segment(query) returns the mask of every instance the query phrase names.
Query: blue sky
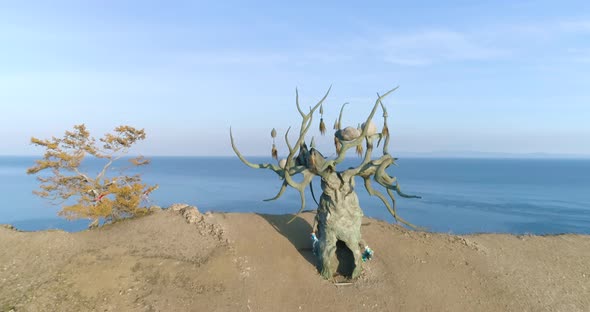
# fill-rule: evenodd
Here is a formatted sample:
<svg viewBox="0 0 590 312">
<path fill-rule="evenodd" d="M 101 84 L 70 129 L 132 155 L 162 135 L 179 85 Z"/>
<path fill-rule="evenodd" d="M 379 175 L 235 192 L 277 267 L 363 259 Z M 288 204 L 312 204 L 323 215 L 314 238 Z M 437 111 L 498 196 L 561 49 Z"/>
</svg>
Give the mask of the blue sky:
<svg viewBox="0 0 590 312">
<path fill-rule="evenodd" d="M 392 137 L 391 151 L 401 152 L 467 151 L 590 155 L 590 1 L 386 1 L 380 2 L 300 1 L 283 4 L 278 1 L 203 2 L 195 1 L 76 1 L 2 1 L 0 11 L 0 154 L 24 155 L 42 153 L 28 143 L 31 136 L 47 137 L 60 135 L 75 124 L 84 123 L 98 136 L 123 123 L 146 129 L 149 138 L 135 150 L 146 155 L 231 155 L 228 133 L 232 125 L 241 151 L 256 156 L 270 153 L 270 131 L 274 126 L 281 133 L 300 122 L 294 104 L 294 88 L 298 87 L 305 107 L 318 100 L 330 85 L 334 85 L 325 108 L 327 125 L 332 125 L 341 103 L 350 102 L 345 112 L 345 124 L 356 125 L 368 112 L 378 93 L 400 84 L 400 89 L 387 99 Z M 320 139 L 320 146 L 332 150 L 330 137 Z"/>
</svg>

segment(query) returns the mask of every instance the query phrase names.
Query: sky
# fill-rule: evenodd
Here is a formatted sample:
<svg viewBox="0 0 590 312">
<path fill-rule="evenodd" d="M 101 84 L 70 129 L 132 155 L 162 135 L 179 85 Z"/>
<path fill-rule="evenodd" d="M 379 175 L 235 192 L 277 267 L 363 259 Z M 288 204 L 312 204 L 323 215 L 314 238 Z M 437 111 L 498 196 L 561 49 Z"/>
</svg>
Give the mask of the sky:
<svg viewBox="0 0 590 312">
<path fill-rule="evenodd" d="M 535 153 L 590 156 L 590 1 L 297 1 L 293 2 L 269 1 L 30 1 L 0 1 L 0 155 L 35 155 L 44 152 L 29 144 L 30 137 L 50 138 L 83 122 L 97 138 L 122 124 L 146 129 L 147 137 L 133 152 L 146 155 L 232 155 L 228 133 L 231 125 L 240 151 L 248 155 L 269 155 L 272 142 L 269 130 L 276 128 L 281 138 L 288 126 L 299 127 L 300 119 L 295 106 L 295 87 L 305 108 L 315 104 L 332 85 L 324 110 L 326 123 L 331 127 L 343 102 L 349 102 L 344 112 L 344 124 L 355 126 L 366 118 L 378 94 L 400 85 L 385 101 L 390 115 L 391 153 L 461 153 L 466 151 L 522 154 Z M 314 126 L 319 148 L 333 150 L 331 137 L 319 137 Z M 276 140 L 280 154 L 286 154 L 283 140 Z"/>
</svg>

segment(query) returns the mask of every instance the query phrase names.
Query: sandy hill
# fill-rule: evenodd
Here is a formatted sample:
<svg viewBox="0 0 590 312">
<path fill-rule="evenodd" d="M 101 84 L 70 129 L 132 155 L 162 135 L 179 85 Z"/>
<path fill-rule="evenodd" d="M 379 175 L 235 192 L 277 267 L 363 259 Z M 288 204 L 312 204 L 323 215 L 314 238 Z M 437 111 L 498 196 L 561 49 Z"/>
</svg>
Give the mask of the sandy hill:
<svg viewBox="0 0 590 312">
<path fill-rule="evenodd" d="M 178 204 L 174 209 L 160 211 L 148 216 L 78 233 L 67 233 L 60 231 L 22 232 L 0 226 L 0 311 L 359 311 L 590 311 L 590 237 L 578 235 L 541 236 L 519 236 L 496 234 L 459 236 L 409 231 L 398 226 L 367 218 L 362 229 L 364 238 L 375 252 L 375 257 L 365 264 L 363 276 L 353 283 L 336 284 L 321 278 L 315 267 L 309 237 L 313 213 L 305 213 L 290 225 L 285 224 L 291 216 L 246 214 L 202 214 Z"/>
</svg>

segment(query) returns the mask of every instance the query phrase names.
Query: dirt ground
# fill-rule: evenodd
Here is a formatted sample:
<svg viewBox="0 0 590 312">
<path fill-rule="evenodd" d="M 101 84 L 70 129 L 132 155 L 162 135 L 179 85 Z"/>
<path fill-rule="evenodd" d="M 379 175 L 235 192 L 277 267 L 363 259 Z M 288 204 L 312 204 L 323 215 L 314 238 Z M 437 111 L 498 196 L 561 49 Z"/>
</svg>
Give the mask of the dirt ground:
<svg viewBox="0 0 590 312">
<path fill-rule="evenodd" d="M 148 216 L 78 233 L 66 233 L 61 231 L 21 232 L 0 226 L 0 311 L 369 311 L 590 311 L 590 237 L 581 235 L 537 236 L 519 236 L 496 234 L 459 236 L 409 231 L 398 226 L 367 218 L 362 225 L 363 238 L 375 252 L 374 258 L 365 263 L 363 276 L 352 283 L 335 283 L 321 278 L 317 271 L 309 237 L 314 213 L 308 212 L 289 225 L 285 223 L 291 216 L 281 215 L 187 213 L 186 206 L 180 213 L 167 210 Z"/>
</svg>

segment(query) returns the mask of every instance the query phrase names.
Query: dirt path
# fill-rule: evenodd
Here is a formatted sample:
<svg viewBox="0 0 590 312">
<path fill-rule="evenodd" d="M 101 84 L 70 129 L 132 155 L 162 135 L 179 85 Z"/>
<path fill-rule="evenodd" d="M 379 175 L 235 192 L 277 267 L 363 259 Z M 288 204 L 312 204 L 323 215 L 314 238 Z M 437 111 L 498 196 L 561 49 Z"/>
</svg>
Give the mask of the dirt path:
<svg viewBox="0 0 590 312">
<path fill-rule="evenodd" d="M 20 232 L 0 227 L 0 311 L 161 311 L 393 311 L 590 311 L 590 237 L 575 235 L 541 237 L 533 236 L 491 235 L 457 236 L 408 231 L 402 228 L 372 219 L 366 219 L 362 229 L 364 238 L 375 251 L 375 257 L 365 264 L 364 275 L 353 284 L 337 285 L 320 277 L 315 267 L 309 239 L 313 214 L 305 212 L 301 218 L 287 225 L 288 216 L 237 214 L 196 215 L 191 225 L 176 213 L 162 211 L 150 216 L 116 224 L 97 230 L 71 234 L 58 231 Z"/>
</svg>

